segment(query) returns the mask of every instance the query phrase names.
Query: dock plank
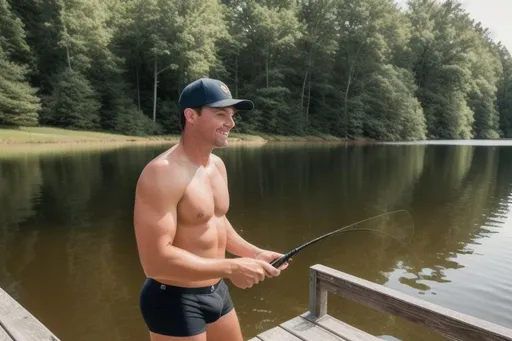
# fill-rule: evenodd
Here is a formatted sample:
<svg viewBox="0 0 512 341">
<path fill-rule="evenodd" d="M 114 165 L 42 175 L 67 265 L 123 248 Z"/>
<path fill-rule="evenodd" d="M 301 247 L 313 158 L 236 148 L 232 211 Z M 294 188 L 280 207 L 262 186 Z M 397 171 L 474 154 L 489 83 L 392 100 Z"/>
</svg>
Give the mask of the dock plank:
<svg viewBox="0 0 512 341">
<path fill-rule="evenodd" d="M 333 333 L 300 316 L 298 316 L 281 324 L 280 326 L 287 331 L 301 339 L 307 341 L 346 341 L 348 340 Z"/>
<path fill-rule="evenodd" d="M 0 341 L 13 341 L 13 340 L 7 333 L 0 324 Z"/>
<path fill-rule="evenodd" d="M 279 326 L 277 326 L 262 333 L 258 335 L 259 340 L 266 341 L 301 341 L 301 339 L 295 336 Z"/>
<path fill-rule="evenodd" d="M 319 318 L 313 316 L 310 312 L 306 312 L 300 316 L 307 320 L 320 326 L 325 329 L 330 331 L 344 338 L 349 341 L 382 341 L 382 339 L 370 334 L 363 331 L 344 322 L 337 319 L 327 314 Z"/>
<path fill-rule="evenodd" d="M 38 320 L 21 305 L 2 289 L 0 287 L 0 325 L 13 337 L 15 341 L 61 341 L 50 331 Z"/>
</svg>

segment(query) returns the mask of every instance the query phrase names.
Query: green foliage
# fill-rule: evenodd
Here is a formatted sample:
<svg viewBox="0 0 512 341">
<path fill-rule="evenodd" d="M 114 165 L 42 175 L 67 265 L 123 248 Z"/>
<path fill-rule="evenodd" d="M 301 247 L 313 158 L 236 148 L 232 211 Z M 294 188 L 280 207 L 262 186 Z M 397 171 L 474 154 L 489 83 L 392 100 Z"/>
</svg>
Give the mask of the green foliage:
<svg viewBox="0 0 512 341">
<path fill-rule="evenodd" d="M 36 94 L 37 90 L 31 87 L 25 79 L 26 67 L 18 65 L 8 61 L 5 54 L 0 47 L 0 68 L 2 71 L 0 74 L 0 124 L 5 124 L 19 126 L 33 126 L 38 124 L 38 112 L 40 109 L 40 101 Z"/>
<path fill-rule="evenodd" d="M 52 95 L 46 99 L 46 106 L 43 117 L 45 123 L 61 127 L 67 127 L 79 129 L 88 129 L 92 130 L 100 128 L 100 119 L 98 113 L 100 105 L 97 93 L 91 86 L 89 81 L 79 72 L 68 69 L 64 69 L 55 79 Z"/>
<path fill-rule="evenodd" d="M 160 123 L 155 123 L 159 126 L 158 130 L 155 125 L 152 131 L 160 131 L 165 134 L 179 134 L 181 131 L 181 125 L 179 117 L 179 113 L 177 104 L 173 101 L 169 100 L 159 102 L 158 109 L 161 118 Z"/>
<path fill-rule="evenodd" d="M 17 126 L 32 126 L 38 124 L 38 113 L 40 109 L 40 100 L 37 95 L 37 89 L 31 86 L 28 82 L 27 75 L 29 71 L 27 63 L 29 61 L 30 49 L 25 40 L 26 36 L 22 22 L 17 16 L 13 14 L 10 4 L 5 0 L 0 0 L 0 108 L 0 124 L 5 124 Z"/>
<path fill-rule="evenodd" d="M 371 138 L 381 140 L 452 139 L 512 137 L 512 63 L 509 51 L 491 38 L 488 31 L 481 23 L 475 22 L 456 0 L 409 0 L 406 9 L 400 9 L 393 0 L 65 0 L 29 1 L 0 0 L 0 47 L 3 51 L 0 60 L 4 72 L 0 77 L 0 120 L 14 124 L 37 124 L 40 111 L 40 123 L 80 129 L 99 129 L 138 135 L 175 134 L 180 132 L 176 105 L 180 92 L 187 83 L 201 76 L 219 77 L 228 84 L 234 96 L 252 99 L 256 104 L 255 111 L 237 115 L 235 131 L 288 135 L 328 134 L 350 138 Z"/>
<path fill-rule="evenodd" d="M 413 81 L 413 77 L 407 70 L 389 66 L 386 66 L 371 75 L 366 85 L 365 108 L 366 116 L 364 120 L 364 124 L 365 136 L 378 140 L 412 140 L 425 139 L 426 125 L 422 109 L 414 94 L 415 87 Z"/>
<path fill-rule="evenodd" d="M 254 101 L 257 108 L 251 113 L 247 114 L 249 126 L 254 130 L 270 134 L 289 135 L 299 135 L 303 134 L 301 116 L 298 110 L 288 110 L 290 107 L 290 100 L 291 94 L 290 90 L 284 87 L 267 87 L 254 90 Z"/>
<path fill-rule="evenodd" d="M 12 13 L 11 7 L 7 0 L 0 0 L 0 47 L 8 57 L 12 58 L 19 62 L 24 62 L 28 60 L 27 56 L 29 55 L 30 49 L 26 42 L 26 37 L 22 21 L 17 16 Z"/>
<path fill-rule="evenodd" d="M 111 39 L 111 35 L 112 28 L 107 26 L 108 13 L 103 1 L 99 0 L 58 0 L 60 7 L 60 18 L 62 25 L 60 35 L 59 47 L 66 50 L 68 66 L 82 72 L 88 70 L 92 65 L 94 56 L 99 54 L 106 49 Z"/>
<path fill-rule="evenodd" d="M 120 111 L 115 118 L 115 131 L 128 135 L 142 136 L 159 134 L 163 133 L 159 125 L 155 123 L 135 107 L 129 109 L 124 111 Z"/>
<path fill-rule="evenodd" d="M 512 58 L 509 51 L 506 50 L 503 46 L 499 45 L 498 50 L 499 55 L 503 68 L 503 72 L 498 82 L 497 104 L 497 108 L 500 114 L 500 128 L 501 136 L 507 138 L 512 138 Z"/>
</svg>

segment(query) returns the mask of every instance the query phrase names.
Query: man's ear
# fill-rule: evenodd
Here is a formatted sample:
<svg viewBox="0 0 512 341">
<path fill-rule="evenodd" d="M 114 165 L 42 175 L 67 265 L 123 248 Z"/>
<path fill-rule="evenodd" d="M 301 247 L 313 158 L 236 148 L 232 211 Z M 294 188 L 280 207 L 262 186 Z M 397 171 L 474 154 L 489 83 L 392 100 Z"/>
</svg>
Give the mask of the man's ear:
<svg viewBox="0 0 512 341">
<path fill-rule="evenodd" d="M 198 115 L 196 111 L 195 110 L 190 108 L 186 108 L 184 111 L 184 115 L 187 122 L 191 124 L 194 124 Z"/>
</svg>

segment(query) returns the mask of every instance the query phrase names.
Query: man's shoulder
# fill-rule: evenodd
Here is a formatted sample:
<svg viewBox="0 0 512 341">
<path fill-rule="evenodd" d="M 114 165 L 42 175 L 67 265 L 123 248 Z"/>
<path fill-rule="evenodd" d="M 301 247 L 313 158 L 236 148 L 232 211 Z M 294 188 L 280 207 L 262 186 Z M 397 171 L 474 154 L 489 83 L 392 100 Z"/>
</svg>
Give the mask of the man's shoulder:
<svg viewBox="0 0 512 341">
<path fill-rule="evenodd" d="M 212 161 L 215 166 L 216 166 L 223 178 L 227 181 L 228 177 L 228 171 L 226 170 L 226 166 L 224 163 L 224 162 L 219 156 L 212 154 Z"/>
<path fill-rule="evenodd" d="M 150 161 L 144 168 L 141 173 L 137 183 L 137 187 L 139 190 L 151 192 L 156 191 L 160 192 L 165 191 L 172 191 L 176 190 L 179 191 L 182 186 L 182 181 L 179 180 L 187 178 L 184 175 L 185 169 L 177 159 L 165 155 L 164 157 L 158 157 Z"/>
<path fill-rule="evenodd" d="M 159 155 L 146 164 L 140 176 L 145 176 L 166 175 L 170 173 L 179 171 L 183 168 L 183 164 L 180 160 L 179 154 L 177 148 L 173 147 Z"/>
<path fill-rule="evenodd" d="M 171 158 L 165 157 L 160 157 L 152 160 L 145 166 L 141 173 L 141 178 L 147 178 L 157 180 L 161 177 L 167 177 L 168 175 L 172 175 L 172 173 L 179 171 L 179 166 L 176 161 Z"/>
<path fill-rule="evenodd" d="M 219 156 L 212 153 L 210 156 L 212 163 L 216 165 L 217 167 L 221 167 L 225 168 L 225 165 L 223 160 Z"/>
</svg>

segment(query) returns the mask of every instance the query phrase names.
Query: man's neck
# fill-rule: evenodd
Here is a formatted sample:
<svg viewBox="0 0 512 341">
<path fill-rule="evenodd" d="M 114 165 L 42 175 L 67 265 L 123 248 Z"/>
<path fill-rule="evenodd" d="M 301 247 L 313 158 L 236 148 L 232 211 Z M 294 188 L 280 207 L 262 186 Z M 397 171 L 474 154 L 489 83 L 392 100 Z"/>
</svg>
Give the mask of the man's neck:
<svg viewBox="0 0 512 341">
<path fill-rule="evenodd" d="M 212 149 L 210 146 L 206 146 L 199 140 L 185 134 L 180 138 L 180 144 L 184 152 L 191 161 L 196 164 L 205 167 L 208 165 Z"/>
</svg>

